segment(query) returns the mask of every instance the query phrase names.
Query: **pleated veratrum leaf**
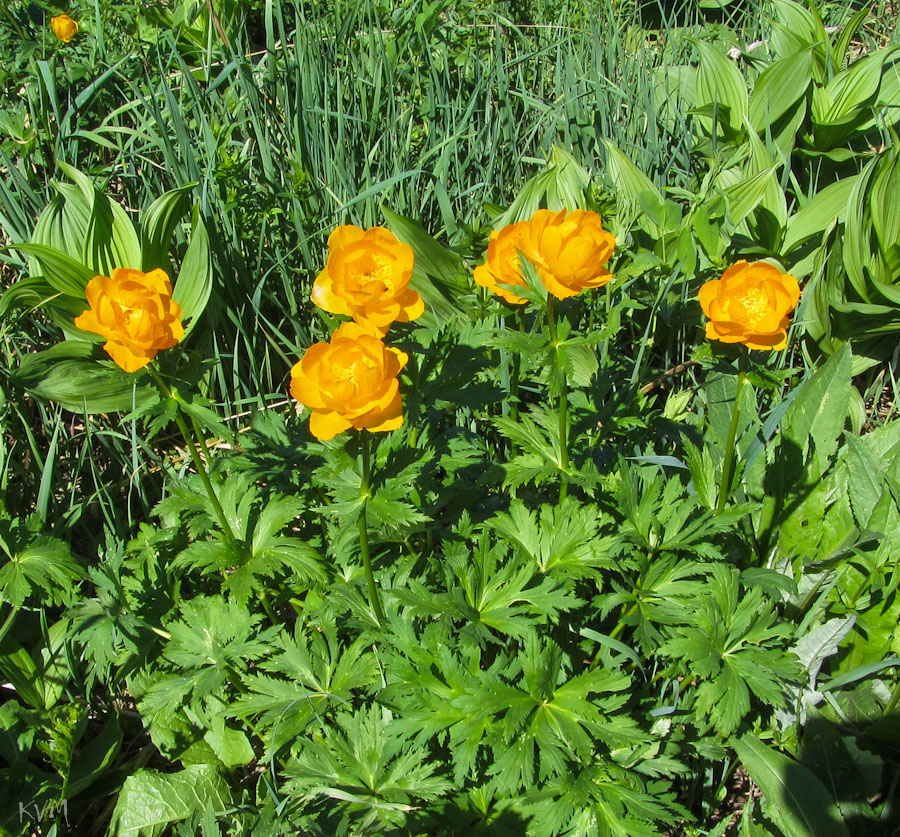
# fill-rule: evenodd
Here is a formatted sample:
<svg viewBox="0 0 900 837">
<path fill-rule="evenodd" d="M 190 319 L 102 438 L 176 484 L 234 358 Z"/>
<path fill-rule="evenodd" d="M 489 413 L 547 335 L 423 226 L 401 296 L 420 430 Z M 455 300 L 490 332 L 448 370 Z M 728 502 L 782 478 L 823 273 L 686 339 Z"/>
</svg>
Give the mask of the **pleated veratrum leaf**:
<svg viewBox="0 0 900 837">
<path fill-rule="evenodd" d="M 76 297 L 61 293 L 41 276 L 36 276 L 20 280 L 11 285 L 0 297 L 0 317 L 15 309 L 33 309 L 51 307 L 61 308 L 71 314 L 69 320 L 81 313 L 86 307 L 84 296 Z"/>
<path fill-rule="evenodd" d="M 749 104 L 749 121 L 754 130 L 762 136 L 766 135 L 766 130 L 792 109 L 798 107 L 805 96 L 812 81 L 811 73 L 812 63 L 812 48 L 808 47 L 792 55 L 774 62 L 761 73 L 755 83 Z"/>
<path fill-rule="evenodd" d="M 783 833 L 795 837 L 820 837 L 825 834 L 834 837 L 849 837 L 849 832 L 832 797 L 815 775 L 802 765 L 768 747 L 749 732 L 734 742 L 736 753 L 753 781 L 757 784 L 764 794 L 766 812 Z"/>
<path fill-rule="evenodd" d="M 173 300 L 181 306 L 186 336 L 194 328 L 207 304 L 211 294 L 213 282 L 213 268 L 208 233 L 202 219 L 199 215 L 199 206 L 195 205 L 192 216 L 192 234 L 178 276 L 174 283 Z"/>
<path fill-rule="evenodd" d="M 43 244 L 16 243 L 12 247 L 34 258 L 38 265 L 40 273 L 53 288 L 63 294 L 74 297 L 84 299 L 84 289 L 95 274 L 89 267 L 71 257 L 62 251 Z"/>
<path fill-rule="evenodd" d="M 554 145 L 544 169 L 526 182 L 506 211 L 493 218 L 493 225 L 496 230 L 517 221 L 530 219 L 541 207 L 556 211 L 566 208 L 569 212 L 585 206 L 585 192 L 589 187 L 591 180 L 587 170 L 576 161 L 572 155 Z"/>
<path fill-rule="evenodd" d="M 844 268 L 853 287 L 864 302 L 873 302 L 870 298 L 867 277 L 872 271 L 873 252 L 870 245 L 871 221 L 867 216 L 866 195 L 874 173 L 877 160 L 872 160 L 859 174 L 848 199 L 845 227 L 845 233 L 842 244 L 842 253 Z"/>
<path fill-rule="evenodd" d="M 771 44 L 775 54 L 782 59 L 812 46 L 814 61 L 812 69 L 816 81 L 821 83 L 825 75 L 825 44 L 827 40 L 827 34 L 819 16 L 802 5 L 791 0 L 773 0 L 780 23 L 775 24 L 772 31 Z"/>
<path fill-rule="evenodd" d="M 782 231 L 787 221 L 787 207 L 785 193 L 775 173 L 779 167 L 779 161 L 773 158 L 766 146 L 751 128 L 748 132 L 751 150 L 750 167 L 749 173 L 754 174 L 768 170 L 773 171 L 773 176 L 767 179 L 765 190 L 758 206 L 768 211 L 775 219 Z"/>
<path fill-rule="evenodd" d="M 454 300 L 461 295 L 472 292 L 474 285 L 459 255 L 443 247 L 421 227 L 418 222 L 400 215 L 383 206 L 382 211 L 388 226 L 398 239 L 411 247 L 414 253 L 415 263 L 411 285 L 423 298 L 426 304 L 425 317 L 432 317 L 437 325 L 442 325 L 461 312 Z"/>
<path fill-rule="evenodd" d="M 77 187 L 66 183 L 58 183 L 54 181 L 53 186 L 57 194 L 39 215 L 31 237 L 31 243 L 49 246 L 60 250 L 77 261 L 82 261 L 84 243 L 90 221 L 91 205 Z M 39 268 L 34 258 L 29 258 L 29 264 L 32 273 L 37 273 Z"/>
<path fill-rule="evenodd" d="M 821 236 L 834 220 L 842 220 L 846 214 L 848 200 L 859 176 L 858 175 L 842 178 L 821 190 L 797 212 L 787 220 L 787 230 L 783 244 L 783 252 L 788 253 L 800 244 L 817 235 Z"/>
<path fill-rule="evenodd" d="M 900 241 L 900 174 L 900 150 L 895 146 L 879 157 L 868 194 L 869 211 L 878 241 L 879 249 L 883 257 L 887 257 L 889 249 Z"/>
<path fill-rule="evenodd" d="M 710 105 L 719 108 L 719 122 L 725 118 L 732 129 L 738 132 L 743 130 L 749 107 L 746 82 L 734 62 L 712 45 L 697 40 L 695 44 L 700 56 L 695 97 L 695 108 L 700 109 Z"/>
<path fill-rule="evenodd" d="M 138 384 L 137 377 L 111 365 L 99 365 L 96 358 L 106 355 L 87 342 L 73 340 L 63 342 L 45 351 L 27 355 L 13 377 L 14 381 L 36 395 L 56 402 L 68 410 L 78 413 L 93 413 L 125 411 L 159 397 L 156 388 Z"/>
<path fill-rule="evenodd" d="M 82 260 L 97 274 L 109 276 L 115 268 L 126 267 L 138 268 L 141 263 L 140 242 L 133 224 L 123 208 L 96 188 L 88 177 L 71 166 L 59 161 L 60 168 L 77 186 L 91 206 L 91 214 L 82 251 Z"/>
<path fill-rule="evenodd" d="M 641 207 L 641 201 L 650 201 L 661 206 L 665 204 L 664 196 L 651 180 L 610 140 L 601 137 L 601 141 L 607 152 L 606 164 L 608 172 L 608 178 L 616 190 L 617 199 L 633 207 Z M 647 215 L 643 213 L 642 225 L 652 236 L 661 235 L 661 228 Z"/>
<path fill-rule="evenodd" d="M 178 223 L 191 207 L 190 193 L 197 184 L 189 183 L 183 186 L 165 193 L 154 201 L 143 213 L 141 219 L 141 269 L 146 272 L 159 268 L 170 271 L 169 254 L 172 236 Z"/>
<path fill-rule="evenodd" d="M 776 166 L 771 167 L 745 178 L 724 190 L 729 204 L 729 212 L 732 222 L 736 225 L 740 224 L 760 203 L 770 189 L 770 184 L 774 181 L 777 187 Z"/>
<path fill-rule="evenodd" d="M 882 65 L 885 57 L 885 51 L 878 51 L 863 57 L 832 78 L 826 88 L 830 105 L 824 113 L 820 112 L 814 98 L 813 103 L 812 116 L 815 123 L 826 125 L 844 123 L 848 117 L 855 116 L 865 107 L 873 101 L 880 85 Z"/>
<path fill-rule="evenodd" d="M 832 68 L 835 73 L 839 71 L 848 52 L 851 43 L 858 30 L 869 15 L 871 10 L 869 6 L 864 6 L 857 11 L 854 15 L 842 28 L 839 36 L 831 53 L 832 64 Z"/>
<path fill-rule="evenodd" d="M 875 102 L 870 111 L 870 116 L 858 125 L 859 132 L 868 131 L 878 126 L 894 126 L 900 119 L 900 48 L 894 47 L 886 51 L 884 58 L 880 83 Z"/>
</svg>

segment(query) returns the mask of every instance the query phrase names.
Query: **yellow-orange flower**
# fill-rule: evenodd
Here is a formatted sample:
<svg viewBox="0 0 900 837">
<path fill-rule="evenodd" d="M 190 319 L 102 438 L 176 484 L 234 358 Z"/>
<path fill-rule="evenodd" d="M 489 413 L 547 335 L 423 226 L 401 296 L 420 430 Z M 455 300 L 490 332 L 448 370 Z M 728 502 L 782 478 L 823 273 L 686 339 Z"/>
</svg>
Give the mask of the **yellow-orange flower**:
<svg viewBox="0 0 900 837">
<path fill-rule="evenodd" d="M 78 23 L 66 14 L 60 14 L 51 18 L 50 23 L 52 30 L 59 40 L 65 43 L 69 43 L 78 31 Z"/>
<path fill-rule="evenodd" d="M 511 304 L 521 304 L 527 301 L 501 285 L 526 286 L 520 260 L 520 251 L 527 253 L 531 250 L 528 238 L 529 222 L 522 221 L 492 232 L 489 238 L 485 263 L 476 267 L 474 271 L 474 279 L 477 284 L 488 289 L 493 293 L 498 295 Z"/>
<path fill-rule="evenodd" d="M 350 315 L 357 323 L 370 322 L 379 334 L 384 335 L 394 321 L 408 322 L 417 318 L 424 312 L 424 302 L 419 294 L 409 286 L 414 260 L 413 249 L 400 241 L 386 228 L 376 227 L 365 230 L 352 225 L 345 225 L 334 229 L 329 238 L 329 253 L 325 269 L 316 278 L 311 296 L 313 303 L 334 314 Z"/>
<path fill-rule="evenodd" d="M 395 347 L 385 346 L 377 332 L 368 324 L 345 322 L 334 332 L 329 343 L 316 343 L 307 350 L 302 358 L 291 370 L 290 392 L 297 401 L 311 409 L 310 432 L 319 439 L 328 440 L 351 427 L 376 432 L 398 429 L 403 421 L 398 375 L 408 360 L 408 355 Z"/>
<path fill-rule="evenodd" d="M 104 348 L 116 364 L 127 372 L 137 371 L 149 363 L 159 350 L 173 347 L 184 335 L 181 319 L 182 309 L 172 298 L 173 289 L 166 273 L 159 268 L 147 273 L 131 268 L 115 268 L 111 277 L 97 275 L 87 284 L 85 292 L 90 308 L 74 319 L 74 324 L 79 328 L 102 335 L 107 338 Z"/>
<path fill-rule="evenodd" d="M 750 349 L 761 350 L 782 349 L 786 346 L 789 316 L 799 302 L 800 290 L 797 280 L 789 274 L 782 273 L 776 266 L 763 262 L 749 263 L 745 260 L 740 260 L 724 272 L 720 279 L 708 281 L 701 286 L 698 296 L 701 307 L 708 320 L 706 327 L 706 337 L 728 343 L 741 343 Z"/>
<path fill-rule="evenodd" d="M 601 217 L 597 213 L 580 209 L 570 212 L 564 209 L 557 212 L 544 209 L 537 211 L 528 222 L 527 237 L 530 249 L 523 251 L 534 264 L 540 277 L 548 292 L 555 297 L 562 299 L 576 295 L 585 289 L 601 287 L 612 279 L 612 275 L 605 267 L 613 252 L 615 245 L 615 236 L 602 228 Z"/>
</svg>

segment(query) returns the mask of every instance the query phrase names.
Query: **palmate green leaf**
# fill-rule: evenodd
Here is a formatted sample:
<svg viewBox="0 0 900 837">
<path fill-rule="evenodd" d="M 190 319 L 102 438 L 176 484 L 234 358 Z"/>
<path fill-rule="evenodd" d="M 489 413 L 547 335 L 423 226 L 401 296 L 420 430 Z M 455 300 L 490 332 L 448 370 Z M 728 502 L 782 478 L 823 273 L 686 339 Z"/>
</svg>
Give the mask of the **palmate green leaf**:
<svg viewBox="0 0 900 837">
<path fill-rule="evenodd" d="M 275 641 L 276 655 L 260 664 L 260 669 L 283 677 L 258 674 L 249 675 L 244 679 L 247 689 L 225 712 L 227 716 L 242 718 L 260 716 L 255 726 L 271 728 L 268 748 L 272 753 L 297 740 L 313 718 L 322 718 L 329 709 L 346 706 L 352 699 L 354 690 L 367 688 L 378 679 L 377 661 L 361 638 L 345 647 L 340 643 L 334 623 L 321 624 L 321 630 L 304 633 L 298 624 L 293 639 L 282 633 Z"/>
<path fill-rule="evenodd" d="M 441 641 L 442 632 L 433 623 L 420 634 L 406 620 L 394 620 L 391 625 L 392 641 L 401 653 L 392 656 L 391 667 L 396 679 L 380 692 L 380 699 L 397 711 L 397 729 L 423 743 L 434 736 L 447 740 L 453 756 L 452 761 L 455 784 L 461 785 L 473 769 L 492 719 L 477 702 L 481 687 L 481 651 L 476 645 L 451 649 Z M 510 664 L 508 658 L 501 653 L 488 668 L 489 673 L 502 670 Z"/>
<path fill-rule="evenodd" d="M 696 605 L 696 597 L 702 594 L 706 585 L 698 578 L 703 572 L 703 566 L 696 562 L 677 558 L 671 555 L 662 555 L 645 562 L 636 583 L 630 579 L 626 589 L 620 581 L 613 581 L 613 587 L 622 592 L 617 596 L 600 597 L 600 615 L 605 618 L 613 607 L 628 603 L 636 605 L 636 609 L 620 618 L 626 625 L 634 627 L 634 635 L 643 652 L 647 654 L 654 653 L 663 638 L 658 626 L 682 622 L 688 619 Z"/>
<path fill-rule="evenodd" d="M 0 602 L 5 602 L 16 608 L 21 607 L 29 596 L 39 591 L 43 601 L 55 604 L 68 603 L 73 600 L 77 582 L 85 576 L 84 572 L 73 556 L 68 545 L 59 539 L 35 533 L 25 518 L 11 520 L 0 517 Z"/>
<path fill-rule="evenodd" d="M 773 608 L 765 599 L 761 588 L 755 586 L 741 596 L 737 568 L 715 563 L 705 596 L 694 602 L 693 612 L 683 614 L 690 621 L 674 628 L 669 638 L 659 646 L 659 653 L 675 661 L 683 661 L 686 667 L 697 679 L 695 709 L 702 715 L 708 716 L 712 725 L 723 737 L 731 734 L 750 710 L 752 695 L 769 707 L 785 706 L 789 685 L 797 681 L 800 671 L 797 660 L 775 645 L 788 628 L 778 626 Z"/>
<path fill-rule="evenodd" d="M 563 833 L 569 837 L 592 837 L 599 834 L 621 837 L 654 837 L 660 833 L 660 828 L 668 826 L 677 818 L 684 818 L 684 812 L 661 795 L 650 793 L 635 774 L 612 765 L 596 765 L 548 780 L 541 789 L 528 795 L 525 810 L 532 814 L 528 833 L 540 837 L 552 837 Z"/>
<path fill-rule="evenodd" d="M 624 715 L 614 714 L 627 699 L 618 693 L 626 690 L 631 681 L 622 671 L 593 669 L 567 680 L 561 666 L 562 661 L 559 647 L 550 640 L 540 640 L 535 632 L 529 632 L 518 658 L 522 668 L 522 680 L 514 685 L 498 677 L 485 677 L 477 705 L 498 718 L 486 739 L 494 752 L 494 762 L 487 772 L 494 776 L 500 793 L 510 793 L 532 784 L 536 776 L 540 779 L 564 773 L 569 762 L 585 762 L 594 751 L 598 740 L 608 747 L 641 742 L 645 737 L 633 720 Z"/>
<path fill-rule="evenodd" d="M 263 617 L 248 613 L 245 608 L 216 596 L 208 597 L 200 596 L 181 604 L 181 619 L 166 626 L 171 636 L 163 653 L 164 659 L 183 674 L 159 678 L 147 691 L 141 703 L 141 711 L 151 715 L 174 711 L 189 694 L 195 700 L 217 693 L 238 673 L 246 671 L 248 663 L 261 659 L 271 653 L 271 640 L 281 629 L 279 625 L 257 633 L 256 626 Z"/>
<path fill-rule="evenodd" d="M 214 712 L 210 728 L 204 734 L 203 738 L 226 768 L 231 769 L 249 764 L 257 757 L 246 734 L 242 731 L 228 727 L 222 714 Z"/>
<path fill-rule="evenodd" d="M 312 804 L 327 809 L 326 818 L 335 832 L 346 829 L 351 822 L 362 833 L 377 826 L 379 830 L 403 828 L 407 814 L 423 802 L 442 796 L 453 787 L 448 780 L 436 774 L 443 766 L 424 748 L 413 744 L 397 733 L 396 726 L 386 719 L 382 708 L 375 706 L 337 716 L 337 724 L 329 729 L 326 735 L 305 741 L 297 756 L 291 759 L 284 772 L 288 779 L 284 786 L 299 798 L 301 806 Z"/>
<path fill-rule="evenodd" d="M 208 810 L 224 812 L 232 807 L 233 803 L 228 784 L 215 767 L 205 764 L 195 764 L 175 773 L 167 774 L 143 768 L 127 778 L 119 794 L 111 820 L 109 833 L 118 837 L 159 837 L 174 823 L 187 819 L 197 812 Z"/>
<path fill-rule="evenodd" d="M 464 593 L 466 603 L 471 610 L 470 618 L 479 625 L 511 635 L 519 635 L 534 622 L 556 621 L 560 613 L 577 607 L 581 602 L 574 594 L 564 588 L 559 580 L 540 576 L 528 560 L 507 560 L 499 549 L 489 547 L 483 536 L 480 545 L 470 555 L 466 549 L 448 550 L 446 559 Z"/>
<path fill-rule="evenodd" d="M 503 549 L 489 544 L 484 533 L 473 550 L 465 543 L 454 542 L 446 543 L 443 560 L 447 582 L 447 592 L 435 593 L 416 579 L 409 579 L 406 589 L 396 588 L 392 594 L 422 616 L 444 615 L 466 623 L 464 634 L 472 634 L 480 641 L 488 637 L 495 638 L 497 633 L 521 637 L 533 623 L 557 622 L 560 614 L 578 607 L 582 602 L 557 579 L 542 576 L 527 558 L 507 559 Z"/>
<path fill-rule="evenodd" d="M 834 800 L 815 775 L 803 766 L 762 743 L 757 737 L 749 733 L 734 742 L 735 752 L 750 776 L 763 792 L 765 799 L 765 810 L 774 822 L 784 833 L 804 837 L 818 837 L 825 834 L 841 837 L 849 837 L 849 832 L 844 824 Z"/>
<path fill-rule="evenodd" d="M 319 554 L 308 538 L 299 538 L 283 534 L 283 530 L 300 515 L 306 505 L 298 498 L 284 496 L 276 493 L 264 498 L 245 473 L 231 473 L 219 489 L 219 501 L 238 543 L 232 544 L 228 537 L 219 532 L 214 540 L 194 540 L 176 558 L 176 565 L 199 569 L 205 574 L 227 571 L 221 588 L 232 593 L 239 604 L 245 604 L 253 593 L 261 588 L 264 579 L 284 574 L 299 582 L 324 581 L 326 577 Z M 186 519 L 191 532 L 195 537 L 219 527 L 218 517 L 201 485 L 194 483 L 172 487 L 171 496 L 157 505 L 156 513 L 161 515 L 172 514 Z"/>
<path fill-rule="evenodd" d="M 513 501 L 508 512 L 497 513 L 487 524 L 510 543 L 522 549 L 542 573 L 557 571 L 577 577 L 591 574 L 593 569 L 608 564 L 607 554 L 610 540 L 598 538 L 598 528 L 601 517 L 598 509 L 590 505 L 583 505 L 573 498 L 568 498 L 558 506 L 542 505 L 538 514 L 530 510 L 520 501 Z"/>
</svg>

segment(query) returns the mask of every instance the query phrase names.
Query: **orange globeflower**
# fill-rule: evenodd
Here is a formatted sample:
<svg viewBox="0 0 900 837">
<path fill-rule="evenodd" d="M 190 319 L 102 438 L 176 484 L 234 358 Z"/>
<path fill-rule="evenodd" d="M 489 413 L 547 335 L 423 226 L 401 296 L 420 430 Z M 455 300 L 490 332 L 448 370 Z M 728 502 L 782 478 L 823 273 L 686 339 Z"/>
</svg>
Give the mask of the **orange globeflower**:
<svg viewBox="0 0 900 837">
<path fill-rule="evenodd" d="M 398 375 L 408 360 L 408 355 L 395 347 L 386 346 L 371 325 L 345 322 L 334 332 L 329 343 L 316 343 L 307 350 L 302 358 L 291 370 L 290 394 L 304 406 L 311 408 L 310 431 L 319 440 L 328 440 L 351 427 L 376 432 L 398 429 L 403 421 Z"/>
<path fill-rule="evenodd" d="M 365 321 L 372 324 L 380 335 L 384 335 L 393 321 L 407 322 L 418 318 L 424 311 L 424 303 L 420 295 L 409 286 L 414 260 L 413 249 L 400 241 L 386 228 L 376 227 L 365 230 L 352 225 L 345 225 L 334 229 L 329 238 L 329 253 L 325 269 L 316 278 L 311 296 L 313 303 L 334 314 L 350 315 L 358 324 Z"/>
<path fill-rule="evenodd" d="M 498 295 L 511 304 L 521 304 L 528 301 L 524 298 L 520 297 L 501 285 L 515 285 L 525 287 L 525 282 L 520 261 L 520 251 L 528 253 L 530 249 L 528 242 L 528 221 L 522 221 L 491 232 L 489 239 L 485 263 L 476 267 L 474 271 L 474 279 L 477 284 L 488 289 L 493 293 Z"/>
<path fill-rule="evenodd" d="M 600 215 L 591 211 L 577 210 L 568 213 L 565 209 L 555 212 L 542 208 L 534 214 L 528 223 L 528 237 L 531 249 L 525 253 L 534 264 L 541 279 L 550 294 L 560 299 L 573 296 L 588 288 L 602 287 L 614 277 L 605 267 L 615 248 L 615 236 L 603 229 Z"/>
<path fill-rule="evenodd" d="M 720 279 L 707 281 L 700 288 L 698 296 L 701 307 L 708 320 L 706 327 L 706 337 L 728 343 L 743 343 L 747 348 L 758 350 L 783 349 L 786 345 L 789 316 L 799 301 L 800 289 L 796 278 L 765 262 L 749 263 L 745 260 L 740 260 L 724 272 Z"/>
<path fill-rule="evenodd" d="M 78 31 L 78 23 L 66 14 L 60 14 L 51 18 L 50 23 L 52 30 L 59 40 L 68 44 Z"/>
<path fill-rule="evenodd" d="M 166 273 L 159 268 L 147 273 L 131 268 L 115 268 L 111 277 L 97 275 L 86 285 L 85 292 L 90 308 L 74 319 L 74 324 L 79 328 L 102 335 L 107 338 L 104 348 L 116 364 L 127 372 L 135 372 L 149 363 L 159 350 L 173 347 L 184 335 L 181 319 L 181 307 L 172 298 L 173 289 Z"/>
</svg>

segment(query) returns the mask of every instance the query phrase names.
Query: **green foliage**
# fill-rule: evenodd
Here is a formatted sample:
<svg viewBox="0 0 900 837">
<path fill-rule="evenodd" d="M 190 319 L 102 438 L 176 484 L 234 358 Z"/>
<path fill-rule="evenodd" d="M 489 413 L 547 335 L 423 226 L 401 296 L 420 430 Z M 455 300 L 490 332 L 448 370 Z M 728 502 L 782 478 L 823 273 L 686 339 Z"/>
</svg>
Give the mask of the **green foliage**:
<svg viewBox="0 0 900 837">
<path fill-rule="evenodd" d="M 0 85 L 0 266 L 7 286 L 0 300 L 0 669 L 7 699 L 0 708 L 0 830 L 23 834 L 106 828 L 110 834 L 725 834 L 736 811 L 741 834 L 877 833 L 895 827 L 900 650 L 900 425 L 896 422 L 898 53 L 881 15 L 778 0 L 774 5 L 689 3 L 659 15 L 629 3 L 213 2 L 73 6 L 80 34 L 65 46 L 47 33 L 47 6 L 14 2 L 1 12 Z M 385 340 L 410 355 L 400 381 L 405 422 L 397 431 L 314 440 L 302 409 L 284 401 L 288 369 L 339 322 L 308 302 L 331 229 L 345 223 L 386 224 L 416 255 L 411 284 L 426 300 L 422 318 L 393 326 Z M 528 267 L 527 305 L 514 310 L 471 281 L 492 232 L 541 208 L 597 210 L 618 241 L 606 287 L 554 302 Z M 187 335 L 143 374 L 123 374 L 73 321 L 84 309 L 86 282 L 121 265 L 169 273 Z M 703 340 L 696 289 L 740 258 L 775 261 L 803 284 L 787 351 L 745 356 Z"/>
</svg>

